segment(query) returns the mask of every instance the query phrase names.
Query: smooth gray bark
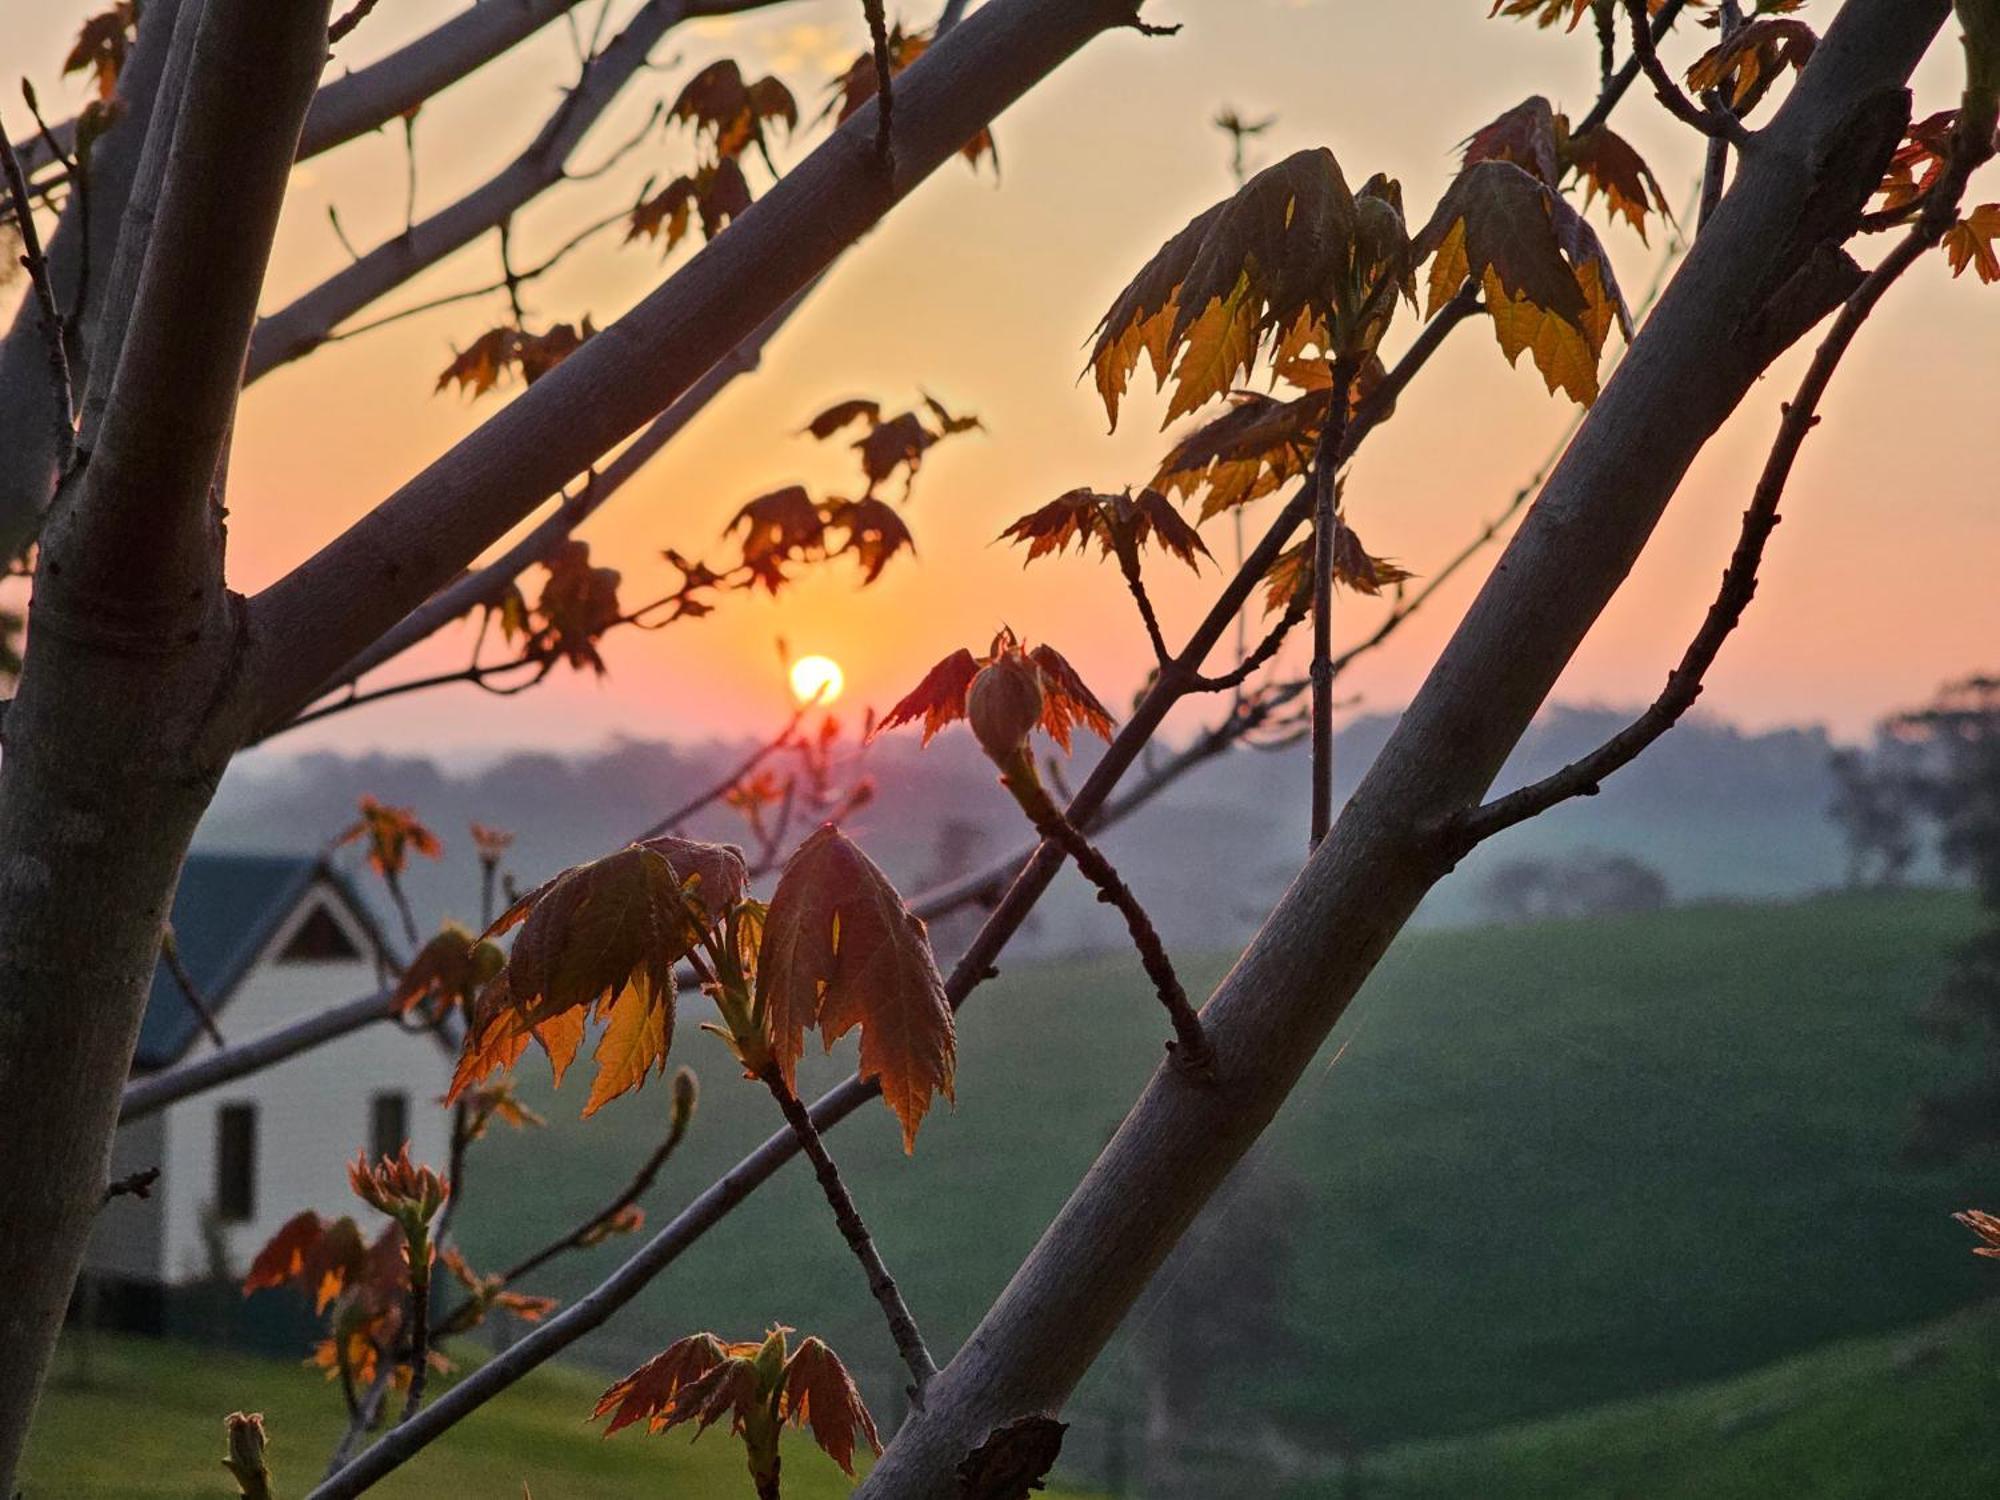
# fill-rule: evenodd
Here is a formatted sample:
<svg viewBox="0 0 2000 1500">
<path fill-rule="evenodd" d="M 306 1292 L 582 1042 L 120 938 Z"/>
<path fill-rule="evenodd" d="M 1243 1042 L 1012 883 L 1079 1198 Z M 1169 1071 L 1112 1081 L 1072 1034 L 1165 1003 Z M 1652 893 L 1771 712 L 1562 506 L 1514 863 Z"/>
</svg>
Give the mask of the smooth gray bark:
<svg viewBox="0 0 2000 1500">
<path fill-rule="evenodd" d="M 79 488 L 48 527 L 31 613 L 31 644 L 19 691 L 5 719 L 0 775 L 0 1142 L 0 1286 L 0 1494 L 11 1494 L 20 1453 L 105 1180 L 117 1110 L 179 865 L 239 730 L 224 712 L 236 665 L 240 609 L 223 588 L 221 526 L 209 500 L 295 144 L 324 57 L 327 3 L 205 0 L 157 221 L 158 243 L 179 252 L 148 255 L 116 376 L 114 397 Z"/>
<path fill-rule="evenodd" d="M 147 139 L 182 0 L 159 0 L 147 7 L 132 56 L 119 81 L 124 114 L 96 144 L 90 165 L 89 293 L 67 348 L 74 396 L 80 403 L 87 388 L 101 310 L 113 304 L 106 294 L 124 218 Z M 44 322 L 37 299 L 25 297 L 0 345 L 0 432 L 8 436 L 0 446 L 0 557 L 15 558 L 35 533 L 57 485 L 57 439 L 44 415 L 51 400 Z M 46 247 L 51 281 L 59 307 L 68 316 L 73 310 L 86 259 L 80 205 L 73 204 L 62 216 Z"/>
<path fill-rule="evenodd" d="M 311 352 L 345 320 L 481 235 L 495 231 L 516 212 L 562 180 L 568 158 L 626 85 L 642 71 L 652 50 L 673 27 L 693 16 L 738 13 L 775 3 L 764 0 L 651 0 L 589 66 L 529 145 L 496 174 L 449 205 L 389 239 L 258 322 L 244 379 L 251 383 L 279 365 Z"/>
<path fill-rule="evenodd" d="M 1945 0 L 1849 0 L 1787 105 L 1745 158 L 1738 179 L 1338 823 L 1201 1015 L 1219 1059 L 1220 1088 L 1204 1088 L 1163 1066 L 1029 1257 L 861 1488 L 869 1500 L 943 1500 L 957 1494 L 956 1466 L 996 1428 L 1019 1417 L 1059 1409 L 1182 1232 L 1266 1125 L 1418 901 L 1448 867 L 1438 834 L 1446 821 L 1477 802 L 1643 546 L 1695 455 L 1779 349 L 1853 287 L 1853 273 L 1814 244 L 1861 209 L 1908 109 L 1901 87 L 1949 10 Z"/>
</svg>

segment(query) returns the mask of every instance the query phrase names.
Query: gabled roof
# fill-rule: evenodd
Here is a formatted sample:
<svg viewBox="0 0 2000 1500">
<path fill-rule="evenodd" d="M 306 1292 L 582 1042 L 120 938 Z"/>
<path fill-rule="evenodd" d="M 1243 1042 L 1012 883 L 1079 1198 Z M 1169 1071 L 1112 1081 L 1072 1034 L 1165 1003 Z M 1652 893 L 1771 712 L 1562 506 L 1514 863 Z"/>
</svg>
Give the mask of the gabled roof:
<svg viewBox="0 0 2000 1500">
<path fill-rule="evenodd" d="M 318 858 L 307 856 L 197 852 L 187 855 L 170 914 L 179 956 L 199 994 L 218 1013 L 271 939 L 316 884 L 325 884 L 363 927 L 373 947 L 387 952 L 374 922 L 345 877 Z M 135 1072 L 156 1069 L 175 1063 L 202 1032 L 201 1023 L 163 959 L 155 969 L 133 1064 Z"/>
</svg>

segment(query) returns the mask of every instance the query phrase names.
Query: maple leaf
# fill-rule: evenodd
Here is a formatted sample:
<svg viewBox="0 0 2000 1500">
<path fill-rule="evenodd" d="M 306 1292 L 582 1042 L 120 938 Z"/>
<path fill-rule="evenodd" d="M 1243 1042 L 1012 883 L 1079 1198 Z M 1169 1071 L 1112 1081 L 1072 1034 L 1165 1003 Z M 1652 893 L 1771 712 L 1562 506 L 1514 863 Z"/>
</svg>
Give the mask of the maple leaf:
<svg viewBox="0 0 2000 1500">
<path fill-rule="evenodd" d="M 1956 132 L 1958 113 L 1955 109 L 1935 113 L 1911 124 L 1903 141 L 1893 155 L 1878 191 L 1884 196 L 1884 212 L 1913 206 L 1925 197 L 1943 173 L 1952 139 Z"/>
<path fill-rule="evenodd" d="M 782 123 L 788 132 L 798 124 L 797 105 L 789 90 L 775 76 L 767 76 L 752 84 L 746 82 L 736 61 L 723 59 L 704 67 L 683 88 L 668 112 L 670 120 L 693 124 L 697 137 L 705 133 L 712 137 L 719 157 L 732 159 L 753 143 L 771 164 L 763 130 L 766 120 Z"/>
<path fill-rule="evenodd" d="M 663 837 L 573 868 L 516 902 L 494 925 L 494 934 L 521 926 L 507 962 L 477 1003 L 448 1098 L 455 1100 L 474 1083 L 518 1059 L 530 1036 L 543 1046 L 559 1079 L 582 1039 L 586 1015 L 605 1023 L 595 1056 L 599 1071 L 584 1114 L 592 1114 L 611 1098 L 640 1086 L 649 1071 L 663 1071 L 672 1039 L 676 985 L 673 968 L 743 893 L 748 880 L 740 851 L 731 847 Z"/>
<path fill-rule="evenodd" d="M 1170 501 L 1156 489 L 1109 494 L 1082 488 L 1069 491 L 1011 524 L 999 536 L 1028 544 L 1027 562 L 1065 550 L 1073 541 L 1081 553 L 1095 539 L 1103 557 L 1138 547 L 1150 540 L 1198 572 L 1197 556 L 1211 556 L 1196 530 L 1180 517 Z"/>
<path fill-rule="evenodd" d="M 1028 651 L 1009 629 L 1002 628 L 983 658 L 961 648 L 935 665 L 913 691 L 895 705 L 873 729 L 871 736 L 921 719 L 924 725 L 923 744 L 952 722 L 966 717 L 968 694 L 974 679 L 987 667 L 1009 655 L 1032 663 L 1044 699 L 1039 724 L 1066 752 L 1070 749 L 1072 728 L 1080 724 L 1108 740 L 1115 725 L 1111 715 L 1060 653 L 1045 644 Z"/>
<path fill-rule="evenodd" d="M 1969 1210 L 1955 1213 L 1952 1218 L 1974 1232 L 1981 1242 L 1973 1250 L 1973 1254 L 1981 1257 L 2000 1258 L 2000 1218 L 1980 1210 Z"/>
<path fill-rule="evenodd" d="M 1613 322 L 1629 330 L 1630 319 L 1601 243 L 1580 216 L 1549 186 L 1509 161 L 1485 160 L 1465 168 L 1451 184 L 1414 246 L 1419 259 L 1431 258 L 1429 315 L 1434 315 L 1470 277 L 1480 284 L 1502 349 L 1511 363 L 1530 351 L 1551 392 L 1560 389 L 1585 406 L 1596 397 L 1598 360 Z"/>
<path fill-rule="evenodd" d="M 914 540 L 906 524 L 894 509 L 884 502 L 870 496 L 854 501 L 831 499 L 825 507 L 825 525 L 846 531 L 847 539 L 836 555 L 852 554 L 863 569 L 863 584 L 873 584 L 892 557 L 901 549 L 915 553 Z"/>
<path fill-rule="evenodd" d="M 641 198 L 629 215 L 626 242 L 642 237 L 663 239 L 663 252 L 672 250 L 686 234 L 693 217 L 698 216 L 705 239 L 713 240 L 727 224 L 747 210 L 753 200 L 748 182 L 735 158 L 725 156 L 674 180 L 654 196 Z"/>
<path fill-rule="evenodd" d="M 873 50 L 863 52 L 830 83 L 828 100 L 817 120 L 823 121 L 831 117 L 836 125 L 843 123 L 876 95 L 879 83 Z M 891 28 L 886 40 L 892 78 L 918 60 L 928 48 L 932 39 L 927 32 L 905 32 L 900 22 Z M 976 170 L 982 157 L 988 159 L 999 174 L 997 147 L 989 129 L 982 128 L 960 148 L 959 154 Z"/>
<path fill-rule="evenodd" d="M 1756 106 L 1786 67 L 1803 71 L 1816 46 L 1818 37 L 1804 21 L 1762 16 L 1750 21 L 1698 58 L 1686 73 L 1687 86 L 1697 94 L 1726 88 L 1731 108 L 1741 116 Z"/>
<path fill-rule="evenodd" d="M 536 627 L 531 638 L 530 653 L 537 656 L 562 658 L 578 670 L 588 666 L 600 677 L 608 670 L 597 650 L 597 641 L 623 617 L 617 592 L 622 577 L 618 570 L 591 565 L 589 543 L 573 538 L 561 543 L 543 564 L 547 576 L 535 607 Z"/>
<path fill-rule="evenodd" d="M 975 430 L 983 430 L 983 425 L 978 416 L 972 414 L 955 415 L 933 396 L 924 393 L 922 398 L 927 408 L 938 423 L 940 437 L 956 435 Z"/>
<path fill-rule="evenodd" d="M 465 927 L 448 920 L 414 957 L 399 978 L 393 995 L 399 1014 L 408 1014 L 422 1005 L 433 1019 L 456 1010 L 468 1010 L 476 997 L 502 965 L 504 956 L 496 945 L 476 939 Z"/>
<path fill-rule="evenodd" d="M 916 412 L 905 412 L 892 419 L 879 422 L 866 434 L 851 445 L 858 451 L 871 494 L 875 486 L 891 477 L 899 467 L 906 467 L 909 475 L 913 477 L 920 467 L 923 453 L 940 439 L 922 423 Z"/>
<path fill-rule="evenodd" d="M 1413 576 L 1390 560 L 1369 555 L 1354 530 L 1336 515 L 1333 561 L 1333 581 L 1355 592 L 1372 596 L 1379 594 L 1382 588 L 1406 581 Z M 1265 608 L 1268 613 L 1285 607 L 1312 589 L 1315 560 L 1315 542 L 1309 537 L 1282 552 L 1265 574 Z"/>
<path fill-rule="evenodd" d="M 1355 201 L 1332 154 L 1321 148 L 1297 153 L 1256 174 L 1233 196 L 1203 212 L 1164 244 L 1113 304 L 1098 327 L 1090 362 L 1114 429 L 1120 398 L 1142 352 L 1152 364 L 1156 387 L 1163 388 L 1171 374 L 1177 385 L 1167 420 L 1225 392 L 1248 367 L 1263 334 L 1290 328 L 1305 314 L 1330 325 L 1334 317 L 1333 292 L 1348 279 L 1354 263 Z"/>
<path fill-rule="evenodd" d="M 667 1426 L 667 1415 L 683 1388 L 715 1369 L 732 1356 L 730 1347 L 710 1333 L 699 1333 L 682 1339 L 604 1391 L 592 1413 L 591 1420 L 611 1416 L 603 1434 L 607 1437 L 639 1421 L 646 1421 L 655 1432 Z"/>
<path fill-rule="evenodd" d="M 370 1252 L 353 1220 L 345 1216 L 328 1222 L 309 1209 L 288 1220 L 256 1254 L 242 1284 L 245 1297 L 261 1289 L 296 1285 L 313 1299 L 315 1313 L 323 1312 L 346 1285 L 366 1279 L 370 1268 Z"/>
<path fill-rule="evenodd" d="M 482 334 L 463 350 L 455 352 L 454 357 L 437 378 L 434 389 L 441 392 L 449 385 L 457 383 L 465 394 L 476 396 L 495 388 L 511 369 L 516 359 L 520 333 L 510 326 L 498 326 Z"/>
<path fill-rule="evenodd" d="M 1580 173 L 1586 186 L 1585 209 L 1601 191 L 1611 214 L 1624 216 L 1644 241 L 1646 237 L 1646 215 L 1650 209 L 1671 220 L 1665 196 L 1654 173 L 1635 149 L 1607 126 L 1600 126 L 1579 138 L 1565 135 L 1564 157 Z"/>
<path fill-rule="evenodd" d="M 1468 138 L 1462 145 L 1461 166 L 1468 166 L 1487 160 L 1510 161 L 1552 188 L 1559 188 L 1562 164 L 1556 121 L 1559 117 L 1545 97 L 1535 95 L 1506 112 Z"/>
<path fill-rule="evenodd" d="M 793 1425 L 808 1425 L 816 1443 L 848 1476 L 854 1474 L 852 1461 L 858 1435 L 878 1456 L 883 1452 L 876 1427 L 851 1376 L 834 1352 L 818 1338 L 808 1337 L 793 1351 L 785 1366 L 782 1413 Z"/>
<path fill-rule="evenodd" d="M 825 520 L 803 486 L 793 485 L 749 501 L 725 527 L 725 535 L 741 526 L 743 563 L 751 572 L 754 580 L 775 594 L 786 580 L 783 563 L 825 550 Z"/>
<path fill-rule="evenodd" d="M 2000 204 L 1990 203 L 1981 205 L 1955 223 L 1945 234 L 1943 243 L 1948 255 L 1954 277 L 1961 275 L 1968 265 L 1973 267 L 1980 281 L 1989 284 L 2000 281 L 2000 256 L 1996 256 L 1995 240 L 2000 234 Z"/>
<path fill-rule="evenodd" d="M 100 99 L 109 100 L 116 94 L 118 81 L 134 40 L 137 23 L 137 7 L 133 0 L 120 0 L 105 10 L 85 20 L 62 67 L 63 76 L 80 71 L 92 71 Z"/>
<path fill-rule="evenodd" d="M 860 1027 L 860 1077 L 878 1081 L 885 1101 L 901 1122 L 908 1153 L 935 1091 L 952 1099 L 956 1028 L 923 922 L 911 913 L 884 873 L 832 824 L 825 824 L 789 858 L 767 912 L 757 958 L 756 1002 L 766 1019 L 774 1058 L 788 1086 L 793 1083 L 806 1029 L 817 1028 L 828 1051 L 849 1030 Z"/>
<path fill-rule="evenodd" d="M 1289 401 L 1245 390 L 1232 393 L 1228 410 L 1183 437 L 1167 454 L 1152 482 L 1155 489 L 1188 497 L 1207 491 L 1199 519 L 1204 521 L 1232 507 L 1260 498 L 1306 473 L 1330 404 L 1325 387 Z M 1309 361 L 1307 367 L 1325 371 L 1323 361 Z"/>
<path fill-rule="evenodd" d="M 878 732 L 923 719 L 922 743 L 926 744 L 948 724 L 964 717 L 966 692 L 983 665 L 969 650 L 960 649 L 936 664 L 911 693 L 897 703 L 877 727 Z"/>
<path fill-rule="evenodd" d="M 411 809 L 385 805 L 369 794 L 359 798 L 359 819 L 340 833 L 334 841 L 336 847 L 365 840 L 368 847 L 368 863 L 375 872 L 385 878 L 393 878 L 403 872 L 412 853 L 432 859 L 442 858 L 442 844 L 435 834 L 419 821 Z"/>
<path fill-rule="evenodd" d="M 872 429 L 881 419 L 881 405 L 878 401 L 862 398 L 843 400 L 815 415 L 804 430 L 822 442 L 856 421 L 864 422 Z"/>
<path fill-rule="evenodd" d="M 597 332 L 587 315 L 579 327 L 563 322 L 555 324 L 541 334 L 533 335 L 523 332 L 517 337 L 514 355 L 526 383 L 531 384 L 558 365 Z"/>
</svg>

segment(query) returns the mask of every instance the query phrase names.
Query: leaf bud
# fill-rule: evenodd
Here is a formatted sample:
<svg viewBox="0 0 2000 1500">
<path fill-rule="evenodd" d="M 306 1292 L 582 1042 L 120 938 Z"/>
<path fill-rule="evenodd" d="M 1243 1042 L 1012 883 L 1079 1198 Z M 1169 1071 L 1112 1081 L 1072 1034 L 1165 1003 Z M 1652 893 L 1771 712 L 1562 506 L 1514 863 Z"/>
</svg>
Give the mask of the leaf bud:
<svg viewBox="0 0 2000 1500">
<path fill-rule="evenodd" d="M 988 755 L 997 761 L 1009 761 L 1020 755 L 1043 714 L 1044 698 L 1040 672 L 1024 654 L 1010 650 L 1003 652 L 973 678 L 966 696 L 966 713 L 976 737 Z"/>
</svg>

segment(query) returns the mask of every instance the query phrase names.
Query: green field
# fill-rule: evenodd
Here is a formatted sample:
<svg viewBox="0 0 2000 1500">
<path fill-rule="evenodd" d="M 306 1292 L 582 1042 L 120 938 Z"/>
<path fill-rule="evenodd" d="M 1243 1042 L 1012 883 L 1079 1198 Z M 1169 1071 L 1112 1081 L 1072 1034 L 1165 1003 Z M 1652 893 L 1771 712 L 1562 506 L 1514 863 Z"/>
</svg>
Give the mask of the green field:
<svg viewBox="0 0 2000 1500">
<path fill-rule="evenodd" d="M 1279 1120 L 1250 1169 L 1282 1192 L 1297 1229 L 1283 1290 L 1294 1353 L 1237 1392 L 1310 1442 L 1331 1415 L 1367 1447 L 1488 1428 L 1746 1371 L 1832 1340 L 1912 1326 L 1972 1301 L 1981 1276 L 1948 1212 L 1991 1195 L 1992 1163 L 1915 1173 L 1894 1159 L 1911 1098 L 1958 1066 L 1911 1025 L 1974 911 L 1957 895 L 1834 896 L 1790 906 L 1703 908 L 1614 921 L 1412 935 L 1384 962 Z M 964 1013 L 958 1111 L 936 1115 L 907 1161 L 886 1112 L 872 1106 L 833 1140 L 932 1345 L 949 1349 L 968 1332 L 1116 1123 L 1157 1059 L 1163 1024 L 1133 965 L 1119 956 L 1008 973 Z M 887 1337 L 808 1176 L 790 1168 L 657 1282 L 587 1355 L 619 1366 L 696 1327 L 744 1336 L 775 1318 L 831 1338 L 891 1401 Z M 550 1102 L 550 1132 L 495 1138 L 477 1163 L 463 1223 L 478 1261 L 501 1262 L 598 1199 L 662 1121 L 665 1093 L 653 1087 L 580 1125 L 575 1085 Z M 767 1098 L 734 1077 L 711 1040 L 684 1025 L 679 1051 L 705 1075 L 701 1116 L 653 1205 L 664 1215 L 774 1124 Z M 1110 1353 L 1078 1409 L 1117 1406 L 1140 1355 Z M 574 1258 L 551 1289 L 578 1292 L 598 1268 Z M 1220 966 L 1188 962 L 1189 989 L 1207 989 Z"/>
<path fill-rule="evenodd" d="M 1195 1230 L 1224 1270 L 1174 1272 L 1166 1300 L 1150 1294 L 1069 1410 L 1074 1483 L 1118 1471 L 1107 1453 L 1122 1432 L 1128 1474 L 1162 1343 L 1189 1302 L 1228 1309 L 1243 1290 L 1229 1258 L 1247 1229 L 1281 1225 L 1266 1357 L 1225 1375 L 1203 1409 L 1203 1432 L 1231 1437 L 1265 1428 L 1298 1451 L 1323 1455 L 1338 1435 L 1367 1455 L 1418 1463 L 1409 1444 L 1460 1438 L 1673 1390 L 1701 1402 L 1691 1390 L 1845 1340 L 1901 1333 L 1971 1305 L 1996 1281 L 1948 1213 L 2000 1198 L 1994 1161 L 1916 1173 L 1895 1155 L 1912 1098 L 1964 1065 L 1920 1036 L 1911 1020 L 1976 916 L 1964 897 L 1910 893 L 1824 898 L 1789 906 L 1700 908 L 1614 921 L 1411 935 L 1383 964 L 1247 1167 L 1238 1209 Z M 1117 956 L 1011 971 L 979 995 L 963 1017 L 958 1110 L 937 1112 L 907 1160 L 887 1112 L 874 1105 L 831 1138 L 909 1301 L 941 1359 L 970 1330 L 1146 1080 L 1166 1029 L 1133 964 Z M 879 1416 L 894 1421 L 897 1379 L 880 1318 L 808 1175 L 790 1167 L 572 1355 L 620 1371 L 696 1328 L 746 1338 L 776 1319 L 829 1339 L 857 1369 Z M 462 1224 L 475 1263 L 500 1265 L 607 1197 L 663 1127 L 667 1094 L 657 1084 L 579 1124 L 586 1089 L 574 1081 L 554 1098 L 530 1083 L 553 1123 L 547 1132 L 496 1135 L 476 1149 Z M 774 1110 L 687 1018 L 676 1051 L 705 1078 L 695 1130 L 647 1204 L 657 1224 L 773 1128 Z M 1614 1444 L 1616 1413 L 1424 1451 L 1438 1474 L 1552 1443 L 1647 1469 L 1648 1418 Z M 560 1263 L 534 1288 L 573 1296 L 623 1253 L 617 1244 Z M 525 1465 L 536 1433 L 567 1433 L 569 1418 L 531 1414 L 497 1459 Z M 1220 964 L 1188 961 L 1188 988 L 1206 991 Z M 620 1445 L 586 1440 L 592 1463 L 622 1464 Z M 844 1052 L 807 1080 L 829 1082 L 850 1059 Z M 596 1378 L 573 1380 L 579 1417 Z M 318 1389 L 322 1433 L 338 1401 Z M 217 1394 L 222 1408 L 263 1396 Z M 484 1420 L 510 1422 L 511 1399 Z"/>
<path fill-rule="evenodd" d="M 248 1408 L 265 1414 L 278 1495 L 297 1498 L 318 1479 L 341 1426 L 338 1396 L 317 1373 L 300 1366 L 151 1341 L 98 1338 L 82 1374 L 74 1346 L 66 1346 L 40 1409 L 21 1483 L 22 1500 L 219 1500 L 236 1492 L 220 1465 L 223 1416 Z M 369 1492 L 391 1500 L 520 1500 L 525 1482 L 537 1500 L 658 1500 L 662 1496 L 737 1496 L 751 1493 L 740 1446 L 718 1429 L 692 1444 L 683 1432 L 656 1437 L 631 1429 L 608 1441 L 585 1421 L 604 1382 L 574 1369 L 547 1369 L 465 1422 L 414 1462 Z M 787 1500 L 829 1500 L 851 1494 L 851 1483 L 807 1441 L 795 1440 L 783 1453 Z"/>
<path fill-rule="evenodd" d="M 1375 1500 L 1434 1500 L 1471 1495 L 1483 1500 L 1539 1500 L 1566 1496 L 1645 1500 L 1765 1500 L 1778 1495 L 1817 1500 L 1988 1500 L 2000 1491 L 2000 1314 L 1988 1308 L 1906 1335 L 1846 1341 L 1730 1381 L 1492 1434 L 1394 1450 L 1368 1465 L 1360 1481 L 1345 1493 Z M 1286 1500 L 1344 1493 L 1323 1483 L 1299 1487 Z"/>
</svg>

